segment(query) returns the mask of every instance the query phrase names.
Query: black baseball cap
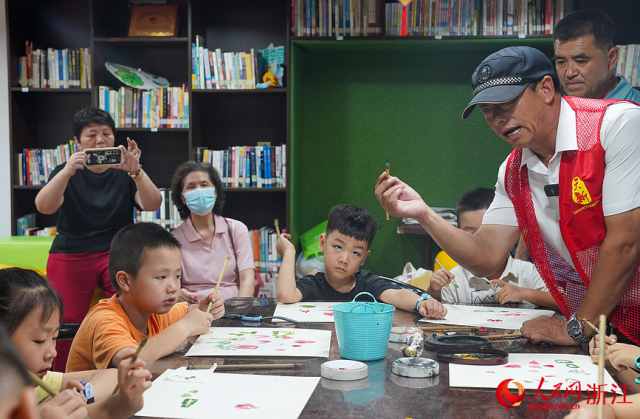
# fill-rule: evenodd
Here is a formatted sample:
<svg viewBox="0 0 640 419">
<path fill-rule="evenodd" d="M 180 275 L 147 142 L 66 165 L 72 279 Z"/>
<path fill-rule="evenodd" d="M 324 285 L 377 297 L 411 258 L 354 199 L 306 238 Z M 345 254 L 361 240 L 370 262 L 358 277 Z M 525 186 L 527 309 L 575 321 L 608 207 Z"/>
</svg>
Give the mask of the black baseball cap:
<svg viewBox="0 0 640 419">
<path fill-rule="evenodd" d="M 538 81 L 548 75 L 557 80 L 558 78 L 553 64 L 542 52 L 534 48 L 522 46 L 504 48 L 490 55 L 477 67 L 472 76 L 473 98 L 462 113 L 462 118 L 466 119 L 471 113 L 477 104 L 484 103 L 500 104 L 508 102 L 519 96 L 529 83 Z"/>
</svg>

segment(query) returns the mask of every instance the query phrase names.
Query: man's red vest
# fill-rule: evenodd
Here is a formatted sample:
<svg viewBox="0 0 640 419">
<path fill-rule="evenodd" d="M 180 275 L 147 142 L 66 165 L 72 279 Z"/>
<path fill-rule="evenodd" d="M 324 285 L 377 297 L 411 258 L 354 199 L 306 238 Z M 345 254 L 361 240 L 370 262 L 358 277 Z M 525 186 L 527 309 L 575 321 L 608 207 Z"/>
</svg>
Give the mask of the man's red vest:
<svg viewBox="0 0 640 419">
<path fill-rule="evenodd" d="M 578 151 L 563 151 L 560 165 L 559 180 L 559 225 L 562 237 L 572 259 L 575 270 L 540 233 L 530 190 L 526 164 L 521 167 L 522 150 L 517 149 L 512 152 L 507 163 L 505 179 L 506 190 L 514 206 L 520 229 L 534 264 L 566 318 L 577 311 L 586 293 L 601 245 L 606 235 L 606 227 L 602 207 L 602 187 L 605 170 L 604 150 L 600 140 L 600 128 L 606 108 L 618 100 L 598 100 L 573 97 L 564 97 L 576 114 L 577 140 Z M 633 277 L 625 293 L 609 317 L 616 327 L 636 343 L 640 345 L 640 262 L 637 261 Z"/>
</svg>

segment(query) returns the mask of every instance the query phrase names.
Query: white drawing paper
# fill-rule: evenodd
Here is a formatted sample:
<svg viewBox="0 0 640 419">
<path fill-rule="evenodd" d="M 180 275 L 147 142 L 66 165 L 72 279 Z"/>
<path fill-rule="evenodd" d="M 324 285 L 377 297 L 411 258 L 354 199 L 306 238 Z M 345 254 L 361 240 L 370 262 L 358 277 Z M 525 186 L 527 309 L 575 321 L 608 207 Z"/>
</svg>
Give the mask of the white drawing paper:
<svg viewBox="0 0 640 419">
<path fill-rule="evenodd" d="M 170 369 L 166 370 L 167 376 L 167 380 L 171 381 L 193 383 L 206 383 L 212 376 L 218 363 L 214 363 L 212 367 L 208 369 L 204 370 L 198 369 L 187 369 L 187 367 L 183 367 L 176 369 Z"/>
<path fill-rule="evenodd" d="M 588 355 L 548 354 L 509 354 L 509 363 L 502 365 L 483 366 L 473 365 L 449 364 L 449 375 L 450 387 L 467 387 L 496 389 L 501 382 L 508 379 L 518 382 L 527 390 L 536 390 L 540 386 L 541 376 L 544 380 L 541 390 L 554 390 L 555 386 L 561 383 L 560 389 L 564 393 L 569 387 L 576 389 L 578 385 L 573 383 L 580 382 L 580 389 L 586 397 L 589 387 L 597 393 L 598 375 L 598 365 L 593 363 Z M 609 374 L 605 369 L 605 386 L 603 390 L 609 392 L 622 393 Z M 510 383 L 509 388 L 517 388 Z M 526 395 L 530 398 L 534 393 Z"/>
<path fill-rule="evenodd" d="M 302 322 L 319 322 L 323 323 L 334 322 L 334 319 L 332 306 L 339 303 L 337 302 L 301 302 L 290 304 L 285 304 L 278 302 L 273 316 L 281 316 Z M 277 319 L 272 319 L 273 322 L 282 322 L 285 320 Z"/>
<path fill-rule="evenodd" d="M 520 329 L 525 321 L 533 319 L 540 316 L 546 316 L 551 317 L 555 312 L 551 310 L 531 309 L 520 309 L 497 307 L 490 307 L 459 305 L 444 304 L 448 311 L 444 320 L 430 319 L 422 318 L 420 322 L 427 322 L 443 324 L 454 325 L 508 329 Z"/>
<path fill-rule="evenodd" d="M 207 383 L 187 383 L 167 380 L 167 376 L 172 373 L 169 369 L 154 381 L 152 387 L 144 393 L 144 407 L 135 416 L 186 419 L 209 418 L 270 418 L 293 419 L 299 416 L 319 381 L 320 377 L 303 377 L 215 373 Z"/>
<path fill-rule="evenodd" d="M 185 356 L 245 356 L 328 357 L 330 348 L 331 336 L 331 330 L 320 330 L 285 328 L 211 327 L 208 333 L 200 336 Z"/>
</svg>

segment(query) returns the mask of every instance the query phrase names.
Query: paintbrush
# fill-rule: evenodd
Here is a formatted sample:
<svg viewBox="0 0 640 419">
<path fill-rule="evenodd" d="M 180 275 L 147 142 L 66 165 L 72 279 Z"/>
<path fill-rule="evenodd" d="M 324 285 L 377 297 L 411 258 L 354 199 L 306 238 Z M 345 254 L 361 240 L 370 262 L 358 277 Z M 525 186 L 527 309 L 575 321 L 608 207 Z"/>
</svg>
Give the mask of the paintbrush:
<svg viewBox="0 0 640 419">
<path fill-rule="evenodd" d="M 604 379 L 605 357 L 604 359 L 605 351 L 604 351 L 606 335 L 602 333 L 599 333 L 599 342 L 600 348 L 598 362 L 598 384 L 600 389 L 604 384 Z M 605 398 L 601 397 L 598 401 L 598 419 L 602 419 L 604 416 L 604 408 Z M 600 330 L 605 330 L 606 326 L 606 317 L 603 313 L 600 317 Z"/>
<path fill-rule="evenodd" d="M 435 257 L 435 262 L 442 268 L 444 269 L 444 265 L 436 258 Z M 459 288 L 454 279 L 452 278 L 450 278 L 451 283 L 457 288 Z"/>
<path fill-rule="evenodd" d="M 588 319 L 584 318 L 583 321 L 593 329 L 599 335 L 603 335 L 600 331 L 600 329 L 591 323 Z M 640 374 L 640 370 L 636 368 L 628 366 L 626 367 L 629 368 L 634 371 Z M 608 345 L 608 342 L 604 341 L 606 342 L 604 343 Z"/>
<path fill-rule="evenodd" d="M 436 331 L 455 330 L 478 330 L 478 328 L 477 327 L 473 327 L 451 326 L 445 327 L 443 326 L 434 326 L 430 327 L 415 327 L 415 329 L 423 330 L 424 331 Z"/>
<path fill-rule="evenodd" d="M 279 222 L 277 218 L 275 220 L 274 218 L 274 223 L 277 235 L 279 237 L 280 235 Z"/>
<path fill-rule="evenodd" d="M 247 364 L 225 365 L 218 365 L 215 370 L 223 370 L 246 369 L 302 369 L 307 367 L 303 364 L 296 363 L 295 364 Z M 192 365 L 188 368 L 193 369 L 208 369 L 212 367 L 212 365 Z"/>
<path fill-rule="evenodd" d="M 488 339 L 495 339 L 514 338 L 518 338 L 522 337 L 522 333 L 513 333 L 515 334 L 511 334 L 491 335 L 485 335 L 484 337 Z"/>
<path fill-rule="evenodd" d="M 34 383 L 42 388 L 52 397 L 58 396 L 58 392 L 49 386 L 49 385 L 42 381 L 42 379 L 37 375 L 30 371 L 27 371 L 30 377 Z M 87 417 L 83 418 L 86 419 L 90 419 Z"/>
<path fill-rule="evenodd" d="M 54 397 L 59 394 L 58 393 L 58 392 L 49 386 L 49 385 L 42 381 L 42 379 L 31 371 L 28 371 L 29 374 L 32 380 L 36 385 L 41 387 L 48 393 L 53 397 Z"/>
<path fill-rule="evenodd" d="M 212 295 L 211 300 L 209 304 L 207 310 L 208 314 L 210 310 L 214 299 L 220 285 L 222 279 L 226 270 L 228 264 L 231 257 L 231 255 L 228 255 L 226 259 L 222 270 L 220 275 L 216 286 Z"/>
<path fill-rule="evenodd" d="M 144 337 L 141 341 L 132 357 L 132 362 L 136 361 L 142 349 L 146 344 L 148 340 L 148 337 Z M 119 384 L 116 384 L 116 386 L 113 391 L 112 394 L 116 394 L 119 389 Z"/>
<path fill-rule="evenodd" d="M 388 159 L 387 158 L 386 164 L 386 168 L 385 172 L 387 180 L 390 176 L 390 164 Z M 389 218 L 389 214 L 390 213 L 386 212 L 386 219 L 388 222 Z"/>
</svg>

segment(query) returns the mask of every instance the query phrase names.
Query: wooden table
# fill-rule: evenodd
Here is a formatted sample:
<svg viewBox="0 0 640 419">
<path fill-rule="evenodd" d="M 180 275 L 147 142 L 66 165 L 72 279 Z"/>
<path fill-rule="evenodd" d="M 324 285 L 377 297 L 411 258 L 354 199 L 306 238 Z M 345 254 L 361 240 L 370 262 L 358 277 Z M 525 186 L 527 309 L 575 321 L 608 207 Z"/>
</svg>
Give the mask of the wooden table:
<svg viewBox="0 0 640 419">
<path fill-rule="evenodd" d="M 339 382 L 322 378 L 301 414 L 300 418 L 429 418 L 563 418 L 569 410 L 529 410 L 539 404 L 558 403 L 570 405 L 577 402 L 577 397 L 543 400 L 539 394 L 535 399 L 528 399 L 536 393 L 528 389 L 522 404 L 515 408 L 507 408 L 500 405 L 496 398 L 496 389 L 449 388 L 449 364 L 440 363 L 440 375 L 430 378 L 405 378 L 391 373 L 391 362 L 403 356 L 400 349 L 404 345 L 397 343 L 389 343 L 386 358 L 378 361 L 368 362 L 369 374 L 367 379 L 351 382 Z M 328 360 L 341 359 L 336 337 L 334 323 L 299 323 L 294 327 L 301 328 L 331 330 L 333 333 L 329 358 L 239 357 L 216 358 L 212 357 L 195 357 L 185 358 L 183 354 L 177 353 L 156 362 L 150 368 L 155 378 L 167 369 L 195 364 L 210 365 L 215 362 L 219 364 L 286 363 L 303 363 L 307 367 L 302 371 L 279 370 L 234 370 L 229 373 L 264 374 L 319 377 L 322 363 Z M 581 353 L 581 347 L 536 346 L 523 339 L 494 341 L 493 346 L 511 353 L 551 353 L 574 354 Z M 268 316 L 273 314 L 277 300 L 271 299 L 232 299 L 226 302 L 226 313 L 252 313 Z M 419 316 L 396 309 L 393 326 L 413 326 L 418 324 Z M 239 320 L 220 319 L 213 322 L 211 326 L 224 326 L 235 327 L 244 326 Z M 259 326 L 267 328 L 281 327 L 282 324 L 265 321 Z M 491 329 L 491 335 L 512 332 L 508 330 Z M 426 350 L 420 356 L 435 359 L 434 353 Z M 586 393 L 583 389 L 582 399 L 587 398 Z M 257 327 L 253 324 L 245 326 Z M 544 391 L 548 397 L 550 392 Z"/>
</svg>

